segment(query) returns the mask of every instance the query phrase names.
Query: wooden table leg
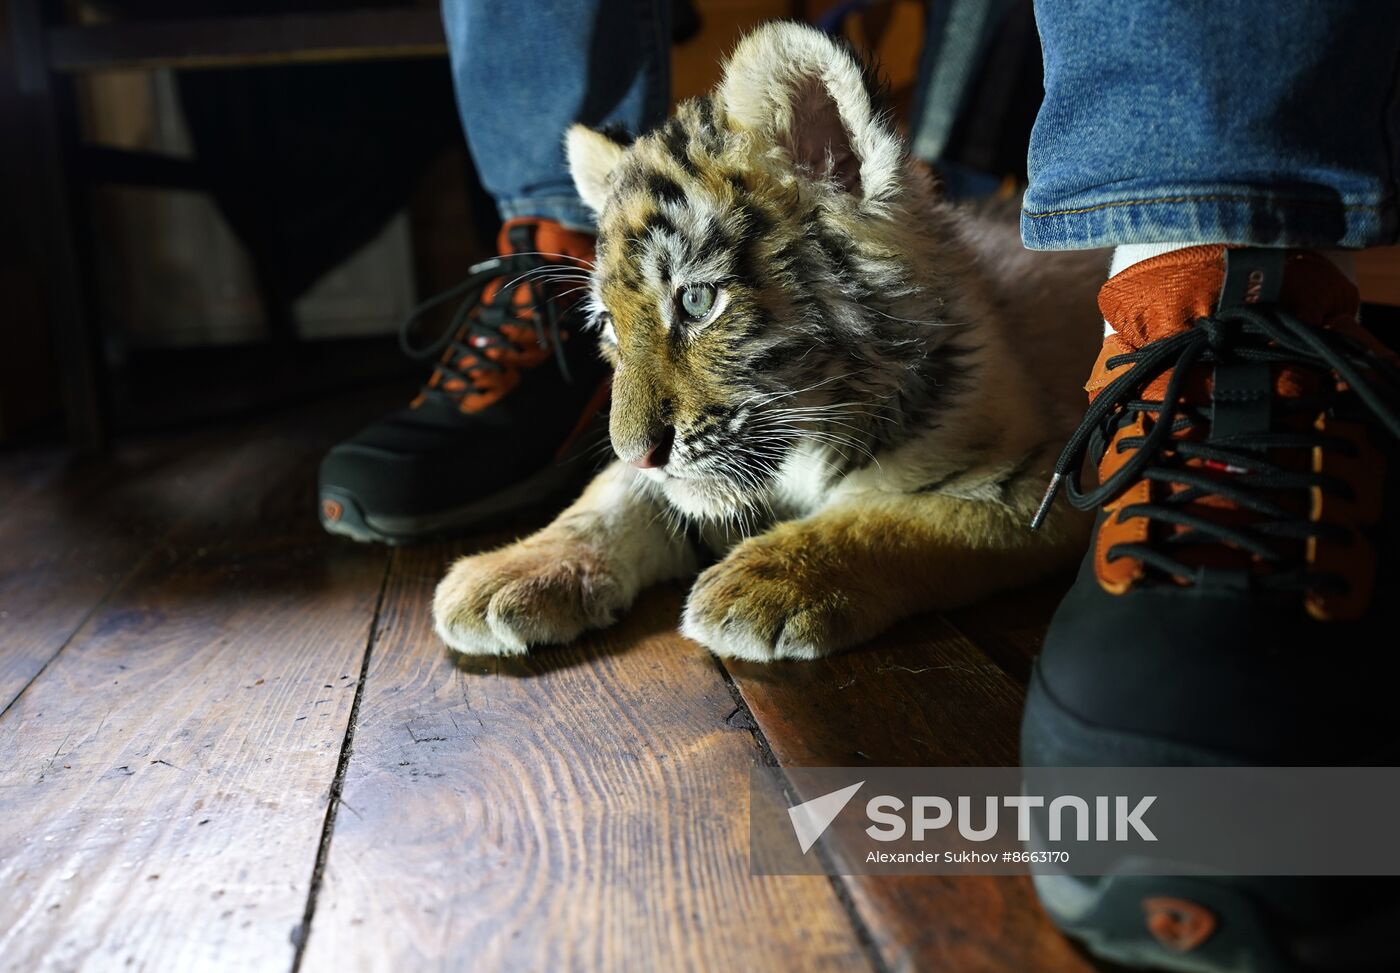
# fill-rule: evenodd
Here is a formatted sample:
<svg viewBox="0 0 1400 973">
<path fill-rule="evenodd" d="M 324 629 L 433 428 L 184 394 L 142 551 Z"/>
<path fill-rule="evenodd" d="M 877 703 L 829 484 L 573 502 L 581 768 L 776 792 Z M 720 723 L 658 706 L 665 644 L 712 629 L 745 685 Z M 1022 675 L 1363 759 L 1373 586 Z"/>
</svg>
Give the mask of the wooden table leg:
<svg viewBox="0 0 1400 973">
<path fill-rule="evenodd" d="M 25 215 L 39 261 L 62 384 L 62 391 L 69 435 L 74 446 L 85 452 L 99 452 L 105 445 L 107 432 L 97 324 L 91 286 L 91 256 L 84 251 L 85 237 L 78 232 L 78 221 L 88 217 L 84 199 L 75 197 L 74 151 L 78 138 L 71 80 L 55 77 L 48 69 L 40 0 L 10 0 L 10 16 L 21 109 L 19 123 L 33 154 L 34 171 L 38 177 Z"/>
</svg>

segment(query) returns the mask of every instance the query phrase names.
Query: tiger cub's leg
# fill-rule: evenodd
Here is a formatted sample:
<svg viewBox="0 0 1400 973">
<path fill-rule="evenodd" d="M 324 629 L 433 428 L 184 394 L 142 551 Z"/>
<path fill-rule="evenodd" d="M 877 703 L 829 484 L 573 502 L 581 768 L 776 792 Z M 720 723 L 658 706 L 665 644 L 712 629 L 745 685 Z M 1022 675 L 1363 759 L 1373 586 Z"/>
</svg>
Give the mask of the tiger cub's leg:
<svg viewBox="0 0 1400 973">
<path fill-rule="evenodd" d="M 1034 580 L 1070 565 L 1084 553 L 1088 522 L 1068 509 L 1058 507 L 1037 533 L 1026 528 L 1040 491 L 1032 489 L 1003 505 L 927 494 L 855 496 L 800 520 L 788 521 L 735 547 L 724 560 L 702 573 L 690 593 L 681 630 L 719 655 L 755 660 L 816 658 L 867 640 L 903 617 L 923 611 L 955 607 Z"/>
<path fill-rule="evenodd" d="M 457 560 L 437 588 L 432 606 L 436 630 L 451 648 L 467 654 L 523 654 L 532 646 L 570 642 L 583 631 L 610 625 L 647 585 L 693 574 L 697 563 L 688 541 L 670 531 L 657 501 L 631 483 L 634 471 L 619 463 L 604 470 L 572 505 L 541 531 L 503 548 Z"/>
</svg>

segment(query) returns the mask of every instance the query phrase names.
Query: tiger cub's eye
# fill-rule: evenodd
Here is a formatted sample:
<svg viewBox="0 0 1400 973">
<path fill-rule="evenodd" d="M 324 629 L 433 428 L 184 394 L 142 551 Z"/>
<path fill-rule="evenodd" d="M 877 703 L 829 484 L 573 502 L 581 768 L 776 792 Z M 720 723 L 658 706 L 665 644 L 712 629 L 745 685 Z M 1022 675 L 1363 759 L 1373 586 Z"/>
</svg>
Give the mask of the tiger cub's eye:
<svg viewBox="0 0 1400 973">
<path fill-rule="evenodd" d="M 685 287 L 680 294 L 680 307 L 686 318 L 692 323 L 704 321 L 713 309 L 716 298 L 716 287 L 711 284 L 696 284 Z"/>
</svg>

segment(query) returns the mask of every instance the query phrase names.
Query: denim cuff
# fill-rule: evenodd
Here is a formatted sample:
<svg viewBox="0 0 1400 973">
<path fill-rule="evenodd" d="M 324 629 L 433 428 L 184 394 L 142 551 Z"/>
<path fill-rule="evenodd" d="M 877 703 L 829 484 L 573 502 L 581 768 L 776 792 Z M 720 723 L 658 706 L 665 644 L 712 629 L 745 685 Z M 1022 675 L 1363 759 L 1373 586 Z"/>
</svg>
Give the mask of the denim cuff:
<svg viewBox="0 0 1400 973">
<path fill-rule="evenodd" d="M 568 229 L 590 233 L 596 233 L 595 215 L 575 196 L 548 196 L 535 198 L 497 199 L 497 207 L 502 220 L 522 218 L 539 218 L 553 220 L 562 224 Z"/>
<path fill-rule="evenodd" d="M 1357 248 L 1394 243 L 1397 231 L 1397 210 L 1394 197 L 1374 200 L 1348 200 L 1336 195 L 1329 196 L 1260 191 L 1234 186 L 1210 187 L 1178 187 L 1143 198 L 1107 199 L 1099 195 L 1056 201 L 1042 207 L 1028 196 L 1023 205 L 1020 224 L 1023 243 L 1031 250 L 1089 249 L 1127 244 L 1167 242 L 1224 243 L 1274 247 Z"/>
</svg>

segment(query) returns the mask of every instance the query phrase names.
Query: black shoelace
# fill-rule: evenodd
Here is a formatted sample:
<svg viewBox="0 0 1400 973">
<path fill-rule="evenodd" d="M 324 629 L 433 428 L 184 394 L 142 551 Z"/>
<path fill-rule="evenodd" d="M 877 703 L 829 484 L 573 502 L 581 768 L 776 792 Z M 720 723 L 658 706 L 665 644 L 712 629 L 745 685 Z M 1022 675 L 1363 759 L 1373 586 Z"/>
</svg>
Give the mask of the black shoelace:
<svg viewBox="0 0 1400 973">
<path fill-rule="evenodd" d="M 1117 511 L 1120 518 L 1142 517 L 1183 528 L 1157 544 L 1119 543 L 1105 553 L 1110 560 L 1129 556 L 1173 578 L 1200 582 L 1208 569 L 1184 563 L 1166 551 L 1190 544 L 1224 543 L 1259 557 L 1276 569 L 1253 580 L 1268 588 L 1336 590 L 1345 583 L 1338 577 L 1287 569 L 1278 540 L 1348 540 L 1346 528 L 1311 521 L 1277 503 L 1269 494 L 1316 488 L 1347 499 L 1353 492 L 1349 485 L 1325 474 L 1290 470 L 1266 460 L 1267 450 L 1293 448 L 1356 451 L 1351 441 L 1319 431 L 1268 431 L 1213 438 L 1207 442 L 1178 438 L 1179 434 L 1210 421 L 1204 409 L 1180 402 L 1189 374 L 1196 365 L 1236 362 L 1263 362 L 1335 373 L 1350 389 L 1275 401 L 1276 410 L 1316 415 L 1336 408 L 1343 394 L 1351 396 L 1393 436 L 1400 439 L 1400 418 L 1392 404 L 1400 385 L 1400 370 L 1358 343 L 1338 333 L 1310 327 L 1286 311 L 1271 307 L 1235 307 L 1195 321 L 1191 329 L 1107 360 L 1108 368 L 1133 364 L 1099 393 L 1057 460 L 1049 486 L 1030 526 L 1039 528 L 1062 485 L 1073 508 L 1095 510 L 1142 479 L 1183 487 L 1158 502 L 1130 504 Z M 1081 490 L 1078 473 L 1091 443 L 1111 442 L 1114 430 L 1140 413 L 1155 414 L 1145 435 L 1120 439 L 1116 449 L 1135 451 L 1122 467 L 1095 489 Z M 1187 506 L 1212 495 L 1260 516 L 1246 526 L 1228 525 L 1192 512 Z M 1162 401 L 1143 400 L 1136 395 L 1167 369 L 1173 370 Z M 1184 464 L 1191 459 L 1204 461 L 1228 473 L 1219 477 Z M 1218 569 L 1210 571 L 1212 579 L 1249 583 L 1243 575 L 1230 580 Z"/>
<path fill-rule="evenodd" d="M 566 380 L 571 380 L 563 346 L 559 302 L 549 299 L 544 281 L 532 281 L 538 271 L 554 266 L 546 258 L 533 254 L 505 254 L 472 266 L 466 279 L 415 307 L 400 326 L 400 347 L 406 355 L 417 360 L 438 359 L 436 370 L 444 379 L 424 387 L 424 394 L 458 398 L 477 386 L 472 371 L 500 371 L 508 366 L 484 354 L 492 347 L 518 347 L 500 330 L 504 324 L 524 324 L 518 314 L 526 307 L 513 305 L 513 296 L 520 286 L 533 286 L 536 299 L 528 308 L 539 346 L 554 351 L 557 364 Z M 431 310 L 454 300 L 461 301 L 444 333 L 425 347 L 413 346 L 415 325 Z M 488 300 L 483 297 L 488 283 L 503 278 L 501 285 Z M 448 391 L 443 387 L 449 377 L 463 382 L 462 391 Z M 470 367 L 464 370 L 457 364 L 464 359 L 472 359 Z"/>
</svg>

